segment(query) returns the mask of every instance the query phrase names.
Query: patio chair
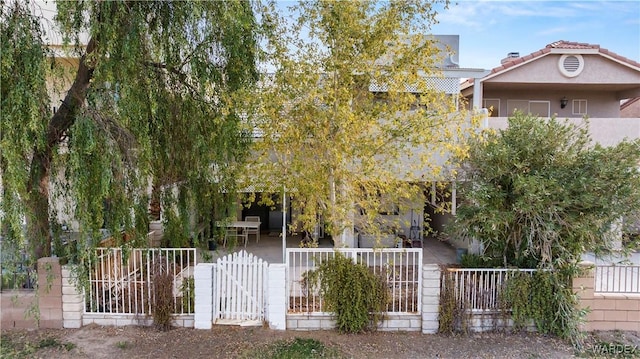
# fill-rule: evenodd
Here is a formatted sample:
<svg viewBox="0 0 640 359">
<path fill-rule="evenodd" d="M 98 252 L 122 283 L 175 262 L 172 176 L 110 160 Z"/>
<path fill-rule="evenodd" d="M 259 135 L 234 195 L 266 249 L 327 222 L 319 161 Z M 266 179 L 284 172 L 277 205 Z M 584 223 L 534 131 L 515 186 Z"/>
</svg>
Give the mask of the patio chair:
<svg viewBox="0 0 640 359">
<path fill-rule="evenodd" d="M 259 241 L 260 237 L 260 224 L 257 229 L 249 228 L 246 229 L 247 235 L 251 234 L 255 234 L 256 236 L 256 243 Z M 256 222 L 261 223 L 260 218 L 259 216 L 246 216 L 244 221 L 252 222 Z"/>
<path fill-rule="evenodd" d="M 227 228 L 225 232 L 225 234 L 223 242 L 223 246 L 226 247 L 227 241 L 229 237 L 232 237 L 236 239 L 242 239 L 244 243 L 244 247 L 248 246 L 247 245 L 248 238 L 248 234 L 246 230 L 242 231 L 239 232 L 237 228 Z"/>
</svg>

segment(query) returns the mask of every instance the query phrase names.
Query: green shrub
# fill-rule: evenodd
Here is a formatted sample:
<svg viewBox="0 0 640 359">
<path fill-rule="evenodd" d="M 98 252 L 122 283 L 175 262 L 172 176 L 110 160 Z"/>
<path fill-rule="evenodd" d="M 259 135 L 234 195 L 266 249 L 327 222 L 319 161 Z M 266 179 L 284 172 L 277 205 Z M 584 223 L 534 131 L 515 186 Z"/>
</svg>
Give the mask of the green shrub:
<svg viewBox="0 0 640 359">
<path fill-rule="evenodd" d="M 182 295 L 182 300 L 183 312 L 188 313 L 193 313 L 194 309 L 195 299 L 195 283 L 193 277 L 188 277 L 183 280 L 180 290 Z"/>
<path fill-rule="evenodd" d="M 460 266 L 463 268 L 495 268 L 499 267 L 503 264 L 499 259 L 483 256 L 476 254 L 472 254 L 466 253 L 468 254 L 463 254 L 461 258 L 461 262 Z"/>
<path fill-rule="evenodd" d="M 326 346 L 321 342 L 317 340 L 308 338 L 305 339 L 297 337 L 292 340 L 281 340 L 271 343 L 266 347 L 261 347 L 250 350 L 242 356 L 243 358 L 260 359 L 301 359 L 324 358 L 340 358 L 340 352 L 335 348 L 331 348 Z"/>
<path fill-rule="evenodd" d="M 578 309 L 577 297 L 572 291 L 567 279 L 560 273 L 555 271 L 544 271 L 540 270 L 531 275 L 524 273 L 519 273 L 508 281 L 502 294 L 504 302 L 503 308 L 511 308 L 512 318 L 516 329 L 524 328 L 532 321 L 539 333 L 556 335 L 562 338 L 571 340 L 576 347 L 582 347 L 583 337 L 578 327 L 583 321 L 586 311 Z"/>
<path fill-rule="evenodd" d="M 336 252 L 334 257 L 321 262 L 316 270 L 307 272 L 305 276 L 309 289 L 319 284 L 326 311 L 335 313 L 337 329 L 342 332 L 356 333 L 371 329 L 376 329 L 378 324 L 382 319 L 382 314 L 386 309 L 390 296 L 385 280 L 381 273 L 374 273 L 367 265 L 360 263 L 355 263 L 349 258 L 340 253 Z"/>
</svg>

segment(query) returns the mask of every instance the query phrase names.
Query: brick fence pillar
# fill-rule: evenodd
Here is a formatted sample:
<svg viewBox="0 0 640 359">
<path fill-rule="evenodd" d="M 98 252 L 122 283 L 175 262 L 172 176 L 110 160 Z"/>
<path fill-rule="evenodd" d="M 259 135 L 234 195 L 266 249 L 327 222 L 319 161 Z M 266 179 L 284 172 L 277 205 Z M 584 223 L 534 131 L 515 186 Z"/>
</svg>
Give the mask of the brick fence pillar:
<svg viewBox="0 0 640 359">
<path fill-rule="evenodd" d="M 590 309 L 593 307 L 594 299 L 594 289 L 595 285 L 594 274 L 594 263 L 586 261 L 584 261 L 578 264 L 581 270 L 581 274 L 573 279 L 573 291 L 577 294 L 579 299 L 578 306 L 579 309 Z M 589 330 L 590 324 L 600 313 L 591 311 L 586 316 L 586 322 L 582 325 L 581 330 Z"/>
<path fill-rule="evenodd" d="M 441 272 L 439 266 L 435 264 L 428 264 L 423 265 L 422 282 L 422 334 L 433 334 L 438 332 L 439 326 L 438 315 L 439 317 L 440 281 Z"/>
<path fill-rule="evenodd" d="M 213 309 L 213 278 L 215 265 L 211 263 L 201 263 L 196 265 L 194 273 L 194 290 L 195 294 L 194 301 L 194 329 L 212 329 Z"/>
<path fill-rule="evenodd" d="M 84 308 L 84 298 L 81 291 L 77 287 L 77 281 L 74 275 L 72 266 L 62 266 L 61 270 L 62 284 L 62 302 L 63 328 L 80 328 L 82 324 Z"/>
<path fill-rule="evenodd" d="M 277 330 L 286 330 L 286 314 L 287 310 L 286 305 L 287 301 L 286 284 L 286 264 L 269 264 L 268 271 L 267 290 L 266 294 L 267 300 L 267 319 L 269 323 L 269 328 Z"/>
<path fill-rule="evenodd" d="M 38 306 L 40 315 L 39 320 L 39 328 L 63 328 L 62 303 L 62 291 L 61 268 L 58 258 L 53 257 L 39 258 L 37 262 L 38 284 Z"/>
</svg>

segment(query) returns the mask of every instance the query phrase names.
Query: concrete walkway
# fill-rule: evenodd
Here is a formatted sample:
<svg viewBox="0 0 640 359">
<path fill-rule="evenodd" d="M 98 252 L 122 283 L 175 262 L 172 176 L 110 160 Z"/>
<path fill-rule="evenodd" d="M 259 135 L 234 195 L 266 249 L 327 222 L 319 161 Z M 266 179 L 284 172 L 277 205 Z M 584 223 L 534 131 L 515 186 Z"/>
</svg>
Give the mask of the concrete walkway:
<svg viewBox="0 0 640 359">
<path fill-rule="evenodd" d="M 429 237 L 423 240 L 423 264 L 451 264 L 456 263 L 456 249 L 448 243 L 435 238 Z"/>
</svg>

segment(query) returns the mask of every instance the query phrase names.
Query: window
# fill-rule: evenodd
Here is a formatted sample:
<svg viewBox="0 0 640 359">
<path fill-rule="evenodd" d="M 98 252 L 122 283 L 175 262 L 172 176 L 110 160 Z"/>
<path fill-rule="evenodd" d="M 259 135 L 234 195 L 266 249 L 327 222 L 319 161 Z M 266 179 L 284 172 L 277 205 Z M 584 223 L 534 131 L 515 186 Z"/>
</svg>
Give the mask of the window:
<svg viewBox="0 0 640 359">
<path fill-rule="evenodd" d="M 483 102 L 483 108 L 485 108 L 489 110 L 489 117 L 500 117 L 500 99 L 484 99 Z"/>
<path fill-rule="evenodd" d="M 586 115 L 587 113 L 587 100 L 585 99 L 574 99 L 572 102 L 572 114 L 577 115 Z"/>
<path fill-rule="evenodd" d="M 513 115 L 516 110 L 521 112 L 528 113 L 528 101 L 526 100 L 507 100 L 507 111 L 508 115 Z"/>
<path fill-rule="evenodd" d="M 541 117 L 550 117 L 550 101 L 528 100 L 507 100 L 507 111 L 510 116 L 517 110 L 522 112 L 526 114 L 530 114 Z"/>
<path fill-rule="evenodd" d="M 529 104 L 529 113 L 536 116 L 541 117 L 550 117 L 550 102 L 548 101 L 530 101 Z"/>
</svg>

